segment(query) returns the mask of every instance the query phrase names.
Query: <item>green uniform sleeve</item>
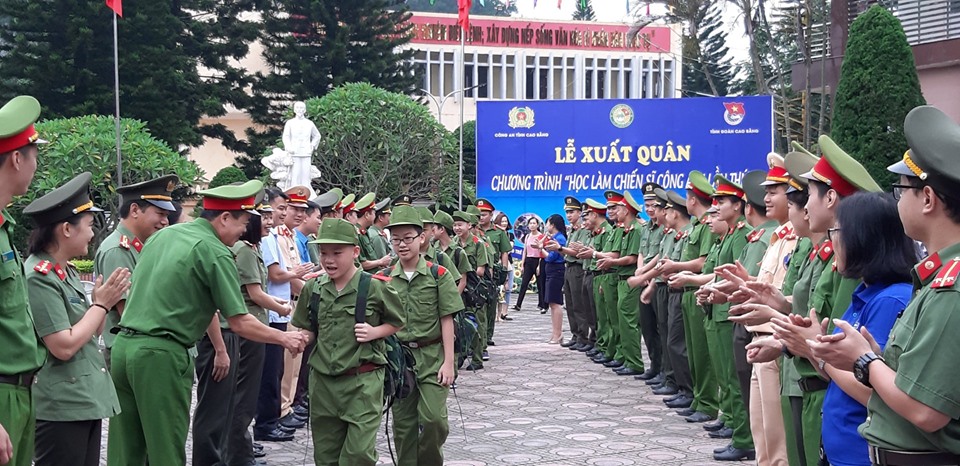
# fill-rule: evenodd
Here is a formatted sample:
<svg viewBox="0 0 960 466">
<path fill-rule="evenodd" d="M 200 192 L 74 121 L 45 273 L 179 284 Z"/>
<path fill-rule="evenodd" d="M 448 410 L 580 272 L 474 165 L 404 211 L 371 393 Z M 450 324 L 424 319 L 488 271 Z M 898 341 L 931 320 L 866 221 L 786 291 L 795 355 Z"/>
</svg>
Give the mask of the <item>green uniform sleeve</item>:
<svg viewBox="0 0 960 466">
<path fill-rule="evenodd" d="M 463 276 L 457 268 L 459 265 L 454 263 L 453 259 L 449 257 L 446 253 L 437 249 L 436 252 L 437 260 L 438 264 L 444 266 L 450 276 L 451 274 L 455 283 L 457 281 Z"/>
<path fill-rule="evenodd" d="M 631 256 L 638 256 L 640 253 L 640 247 L 642 239 L 642 234 L 641 227 L 638 223 L 631 231 L 625 234 L 621 243 L 620 257 Z"/>
<path fill-rule="evenodd" d="M 226 252 L 210 251 L 201 255 L 201 260 L 198 265 L 202 274 L 211 293 L 211 298 L 222 316 L 229 317 L 248 313 L 240 290 L 241 286 L 237 267 L 232 254 Z"/>
<path fill-rule="evenodd" d="M 308 280 L 303 287 L 298 301 L 293 313 L 290 323 L 295 327 L 303 329 L 307 329 L 313 333 L 314 330 L 309 318 L 309 303 L 313 294 L 319 292 L 319 288 L 317 284 L 320 277 Z"/>
<path fill-rule="evenodd" d="M 454 314 L 464 309 L 463 302 L 460 296 L 455 280 L 451 271 L 444 268 L 443 273 L 439 274 L 437 282 L 439 304 L 438 302 L 439 316 L 442 317 Z"/>
<path fill-rule="evenodd" d="M 28 276 L 27 283 L 28 294 L 35 327 L 37 334 L 42 337 L 73 327 L 69 321 L 67 304 L 58 286 L 47 276 L 33 274 Z"/>
<path fill-rule="evenodd" d="M 401 328 L 405 326 L 404 310 L 402 302 L 398 294 L 394 288 L 387 283 L 376 279 L 372 279 L 370 284 L 369 293 L 369 302 L 374 305 L 381 315 L 381 324 L 389 324 Z"/>
<path fill-rule="evenodd" d="M 238 271 L 239 278 L 241 285 L 254 284 L 261 284 L 260 270 L 261 262 L 254 251 L 248 247 L 243 247 L 236 251 L 237 256 L 235 261 Z"/>
<path fill-rule="evenodd" d="M 709 253 L 709 251 L 716 239 L 716 235 L 710 231 L 705 224 L 701 224 L 696 227 L 700 230 L 697 236 L 699 243 L 698 245 L 699 249 L 699 257 L 702 257 Z"/>
<path fill-rule="evenodd" d="M 474 244 L 473 250 L 476 258 L 477 268 L 482 267 L 489 265 L 488 257 L 482 244 L 479 241 Z"/>
<path fill-rule="evenodd" d="M 120 248 L 109 248 L 97 253 L 95 258 L 94 269 L 94 275 L 103 276 L 104 281 L 116 270 L 120 268 L 126 268 L 132 273 L 135 269 L 136 263 L 131 251 Z M 122 295 L 123 300 L 128 298 L 129 290 Z"/>
</svg>

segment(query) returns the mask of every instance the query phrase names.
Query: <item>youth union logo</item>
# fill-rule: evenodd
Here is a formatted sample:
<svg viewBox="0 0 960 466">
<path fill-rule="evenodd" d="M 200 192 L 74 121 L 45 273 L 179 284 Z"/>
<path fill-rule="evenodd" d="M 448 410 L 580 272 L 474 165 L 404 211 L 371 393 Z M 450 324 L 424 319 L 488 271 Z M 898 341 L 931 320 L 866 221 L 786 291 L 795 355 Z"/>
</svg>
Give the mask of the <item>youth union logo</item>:
<svg viewBox="0 0 960 466">
<path fill-rule="evenodd" d="M 625 104 L 617 104 L 611 109 L 610 116 L 610 120 L 613 125 L 619 128 L 626 128 L 631 125 L 634 120 L 635 116 L 634 112 L 631 107 Z"/>
<path fill-rule="evenodd" d="M 743 120 L 745 116 L 744 104 L 740 102 L 724 102 L 723 104 L 725 108 L 724 117 L 724 121 L 731 126 L 739 125 Z"/>
<path fill-rule="evenodd" d="M 509 111 L 509 121 L 508 125 L 512 128 L 532 128 L 534 125 L 534 111 L 529 107 L 515 107 Z"/>
</svg>

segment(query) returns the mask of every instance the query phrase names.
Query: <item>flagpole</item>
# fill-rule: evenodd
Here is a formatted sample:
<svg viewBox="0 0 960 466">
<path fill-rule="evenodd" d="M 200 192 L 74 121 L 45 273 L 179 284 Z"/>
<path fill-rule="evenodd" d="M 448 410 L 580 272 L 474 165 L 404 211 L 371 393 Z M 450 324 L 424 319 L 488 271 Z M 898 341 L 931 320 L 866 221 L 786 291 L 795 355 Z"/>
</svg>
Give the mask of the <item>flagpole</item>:
<svg viewBox="0 0 960 466">
<path fill-rule="evenodd" d="M 113 32 L 114 50 L 115 106 L 115 125 L 117 172 L 117 176 L 116 187 L 123 186 L 122 175 L 121 138 L 120 109 L 120 99 L 118 49 L 118 37 L 117 14 L 113 11 Z"/>
<path fill-rule="evenodd" d="M 460 71 L 459 76 L 460 100 L 460 118 L 459 141 L 459 189 L 458 204 L 460 209 L 463 209 L 463 135 L 465 98 L 466 98 L 464 86 L 465 62 L 465 39 L 466 31 L 461 23 Z"/>
</svg>

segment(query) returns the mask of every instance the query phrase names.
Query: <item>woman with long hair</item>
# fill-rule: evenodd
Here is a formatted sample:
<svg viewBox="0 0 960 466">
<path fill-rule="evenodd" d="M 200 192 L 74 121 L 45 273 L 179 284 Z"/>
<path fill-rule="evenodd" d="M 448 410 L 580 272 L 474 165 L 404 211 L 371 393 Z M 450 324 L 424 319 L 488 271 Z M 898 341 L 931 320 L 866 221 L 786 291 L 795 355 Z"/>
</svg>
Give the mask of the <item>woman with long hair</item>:
<svg viewBox="0 0 960 466">
<path fill-rule="evenodd" d="M 508 258 L 507 279 L 503 285 L 504 289 L 503 300 L 500 304 L 499 309 L 499 319 L 512 322 L 513 318 L 508 315 L 508 308 L 514 284 L 514 267 L 513 258 Z M 504 213 L 500 212 L 494 220 L 494 226 L 503 230 L 507 233 L 511 248 L 514 246 L 515 237 L 512 231 L 510 219 Z"/>
<path fill-rule="evenodd" d="M 103 211 L 95 207 L 89 196 L 90 173 L 85 172 L 30 204 L 23 211 L 36 224 L 29 241 L 29 256 L 25 262 L 27 287 L 35 329 L 50 355 L 38 374 L 32 388 L 36 412 L 35 464 L 40 466 L 63 465 L 97 466 L 100 460 L 102 419 L 119 414 L 120 407 L 115 388 L 96 337 L 101 332 L 107 312 L 117 304 L 129 288 L 130 270 L 118 267 L 109 277 L 98 276 L 89 303 L 77 270 L 69 263 L 71 259 L 87 256 L 89 243 L 94 238 L 95 213 Z"/>
<path fill-rule="evenodd" d="M 535 216 L 531 216 L 527 222 L 528 231 L 523 239 L 524 246 L 521 261 L 521 269 L 522 273 L 521 284 L 518 298 L 516 303 L 512 308 L 519 311 L 530 282 L 534 275 L 538 276 L 537 280 L 538 292 L 538 308 L 542 310 L 546 309 L 543 298 L 544 289 L 543 276 L 541 272 L 541 265 L 542 259 L 545 255 L 544 251 L 536 246 L 537 242 L 541 239 L 542 235 L 540 231 L 540 222 Z"/>
<path fill-rule="evenodd" d="M 543 261 L 544 265 L 544 273 L 540 276 L 545 276 L 544 285 L 544 299 L 548 306 L 551 313 L 551 336 L 548 344 L 559 344 L 561 339 L 563 319 L 563 286 L 565 271 L 564 257 L 558 250 L 567 244 L 565 220 L 560 214 L 552 214 L 545 222 L 546 232 L 549 236 L 538 245 L 550 251 Z"/>
</svg>

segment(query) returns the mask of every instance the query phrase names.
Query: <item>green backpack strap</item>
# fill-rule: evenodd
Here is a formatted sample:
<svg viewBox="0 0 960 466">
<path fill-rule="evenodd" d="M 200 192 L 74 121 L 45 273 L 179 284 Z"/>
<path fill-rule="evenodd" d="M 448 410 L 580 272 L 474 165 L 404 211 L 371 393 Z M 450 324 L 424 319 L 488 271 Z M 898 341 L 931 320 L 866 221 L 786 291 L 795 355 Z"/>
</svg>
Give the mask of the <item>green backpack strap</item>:
<svg viewBox="0 0 960 466">
<path fill-rule="evenodd" d="M 358 286 L 358 292 L 355 310 L 355 319 L 356 323 L 365 323 L 365 318 L 367 299 L 369 286 L 371 279 L 371 274 L 362 271 L 361 274 Z"/>
<path fill-rule="evenodd" d="M 315 335 L 318 331 L 318 311 L 320 299 L 320 294 L 319 290 L 315 290 L 311 293 L 310 300 L 308 306 L 309 316 L 309 320 L 312 326 L 312 330 Z"/>
</svg>

